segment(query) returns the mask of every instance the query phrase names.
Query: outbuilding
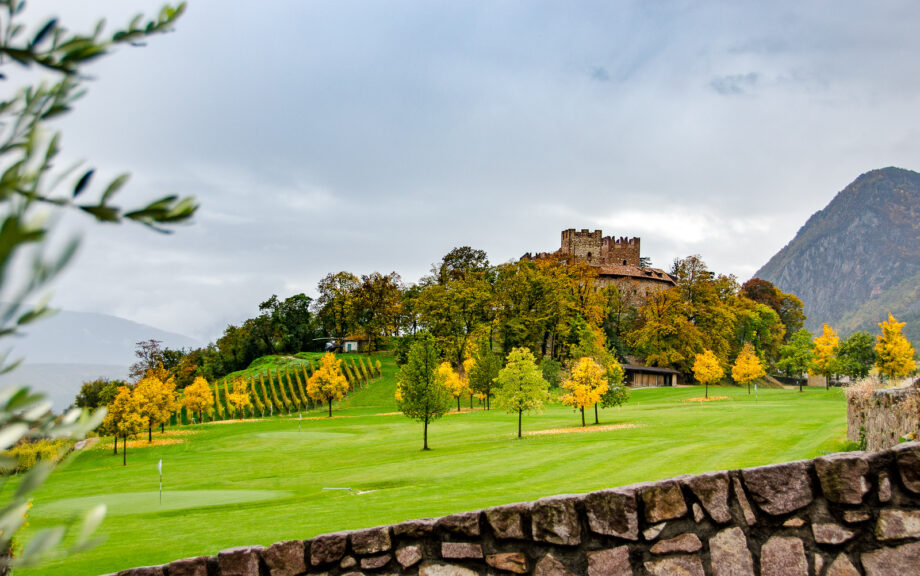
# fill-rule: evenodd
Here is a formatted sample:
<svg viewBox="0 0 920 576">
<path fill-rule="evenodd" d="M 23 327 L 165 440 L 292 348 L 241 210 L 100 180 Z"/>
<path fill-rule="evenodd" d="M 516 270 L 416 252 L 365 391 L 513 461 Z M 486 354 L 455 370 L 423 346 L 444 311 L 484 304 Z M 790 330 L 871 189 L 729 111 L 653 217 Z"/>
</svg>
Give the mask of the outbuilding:
<svg viewBox="0 0 920 576">
<path fill-rule="evenodd" d="M 643 366 L 645 365 L 627 364 L 623 366 L 625 373 L 625 378 L 627 386 L 635 388 L 648 387 L 653 387 L 676 386 L 680 372 L 671 369 Z"/>
</svg>

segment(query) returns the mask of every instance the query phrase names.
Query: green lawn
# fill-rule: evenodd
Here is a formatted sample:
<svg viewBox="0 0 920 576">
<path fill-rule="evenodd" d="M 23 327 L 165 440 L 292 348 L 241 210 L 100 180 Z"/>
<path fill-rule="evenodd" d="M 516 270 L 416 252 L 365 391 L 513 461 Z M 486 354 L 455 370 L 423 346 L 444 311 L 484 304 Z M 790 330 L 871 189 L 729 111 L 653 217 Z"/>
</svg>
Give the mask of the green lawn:
<svg viewBox="0 0 920 576">
<path fill-rule="evenodd" d="M 79 455 L 55 473 L 37 495 L 30 519 L 30 532 L 65 518 L 98 502 L 106 502 L 111 510 L 101 530 L 105 543 L 86 553 L 21 574 L 102 574 L 134 566 L 157 564 L 245 544 L 266 544 L 285 539 L 305 539 L 321 533 L 397 522 L 412 518 L 434 516 L 561 493 L 574 493 L 685 474 L 808 458 L 842 447 L 845 434 L 845 402 L 839 390 L 761 390 L 756 399 L 740 388 L 710 388 L 710 394 L 730 396 L 728 400 L 703 404 L 681 400 L 703 394 L 699 388 L 635 390 L 626 407 L 601 411 L 601 425 L 628 424 L 635 427 L 585 433 L 557 433 L 515 438 L 517 417 L 494 410 L 449 415 L 430 426 L 431 452 L 421 452 L 422 426 L 397 414 L 391 397 L 395 387 L 392 359 L 385 359 L 384 378 L 348 398 L 329 420 L 319 410 L 297 417 L 183 428 L 196 433 L 182 437 L 184 443 L 129 450 L 127 468 L 108 450 L 92 450 Z M 578 427 L 581 417 L 571 409 L 555 404 L 539 415 L 524 415 L 524 432 Z M 156 464 L 164 459 L 164 504 L 158 502 Z"/>
</svg>

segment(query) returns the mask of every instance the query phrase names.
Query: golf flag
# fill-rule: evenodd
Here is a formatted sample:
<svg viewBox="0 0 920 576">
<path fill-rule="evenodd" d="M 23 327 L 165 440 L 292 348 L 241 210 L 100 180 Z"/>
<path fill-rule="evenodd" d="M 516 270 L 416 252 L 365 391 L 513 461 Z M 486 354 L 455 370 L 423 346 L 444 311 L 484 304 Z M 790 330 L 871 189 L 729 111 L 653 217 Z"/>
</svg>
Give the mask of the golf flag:
<svg viewBox="0 0 920 576">
<path fill-rule="evenodd" d="M 162 459 L 160 459 L 157 466 L 159 474 L 162 475 Z"/>
</svg>

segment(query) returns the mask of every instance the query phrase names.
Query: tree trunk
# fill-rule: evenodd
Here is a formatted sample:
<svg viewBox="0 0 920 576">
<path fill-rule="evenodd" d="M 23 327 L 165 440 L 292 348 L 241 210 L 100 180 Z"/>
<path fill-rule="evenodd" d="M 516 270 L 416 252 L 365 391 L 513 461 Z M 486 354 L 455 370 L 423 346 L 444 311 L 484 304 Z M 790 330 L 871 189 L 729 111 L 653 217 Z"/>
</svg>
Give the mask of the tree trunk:
<svg viewBox="0 0 920 576">
<path fill-rule="evenodd" d="M 117 455 L 118 453 L 117 444 L 118 440 L 117 433 L 114 437 L 114 455 Z"/>
<path fill-rule="evenodd" d="M 584 409 L 583 407 L 579 410 L 581 410 L 581 414 L 582 426 L 585 427 L 586 425 L 585 420 Z"/>
<path fill-rule="evenodd" d="M 471 392 L 470 397 L 470 410 L 473 411 L 473 395 Z"/>
<path fill-rule="evenodd" d="M 126 445 L 127 440 L 127 436 L 126 434 L 123 438 L 123 448 L 122 452 L 123 458 L 123 466 L 126 466 L 126 461 L 127 443 Z"/>
<path fill-rule="evenodd" d="M 522 410 L 519 409 L 518 430 L 518 438 L 522 438 Z"/>
<path fill-rule="evenodd" d="M 803 381 L 800 377 L 798 380 L 799 382 L 799 391 L 800 393 L 803 392 Z"/>
<path fill-rule="evenodd" d="M 705 398 L 708 398 L 708 381 L 704 383 L 705 385 Z"/>
<path fill-rule="evenodd" d="M 457 410 L 459 413 L 461 409 L 460 402 L 460 397 L 458 394 L 457 399 Z"/>
<path fill-rule="evenodd" d="M 328 414 L 331 419 L 332 416 L 332 411 L 331 402 L 331 398 L 328 402 Z"/>
<path fill-rule="evenodd" d="M 161 434 L 165 434 L 165 422 L 161 422 Z"/>
<path fill-rule="evenodd" d="M 596 402 L 594 406 L 595 420 L 595 424 L 599 424 L 598 413 L 598 409 L 597 404 Z"/>
<path fill-rule="evenodd" d="M 152 442 L 152 424 L 149 424 L 148 427 L 148 443 Z"/>
<path fill-rule="evenodd" d="M 427 441 L 427 436 L 428 420 L 427 417 L 424 421 L 423 451 L 425 451 L 429 450 L 428 444 Z"/>
<path fill-rule="evenodd" d="M 751 383 L 752 382 L 748 381 L 748 393 L 750 396 L 751 392 Z"/>
</svg>

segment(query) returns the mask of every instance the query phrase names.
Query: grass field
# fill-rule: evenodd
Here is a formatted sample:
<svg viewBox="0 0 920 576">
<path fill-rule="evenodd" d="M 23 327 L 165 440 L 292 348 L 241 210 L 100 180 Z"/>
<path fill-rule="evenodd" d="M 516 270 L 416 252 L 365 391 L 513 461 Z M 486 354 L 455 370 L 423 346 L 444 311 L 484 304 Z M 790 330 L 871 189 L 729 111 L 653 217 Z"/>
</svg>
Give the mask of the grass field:
<svg viewBox="0 0 920 576">
<path fill-rule="evenodd" d="M 710 394 L 728 397 L 724 400 L 704 403 L 683 401 L 703 394 L 700 388 L 635 390 L 624 408 L 601 410 L 601 425 L 625 425 L 586 433 L 569 433 L 581 424 L 577 412 L 554 404 L 540 415 L 524 415 L 524 432 L 555 431 L 516 439 L 516 416 L 493 410 L 450 414 L 430 426 L 431 452 L 421 452 L 422 426 L 395 413 L 392 359 L 385 360 L 383 378 L 345 400 L 329 420 L 320 410 L 306 414 L 300 423 L 296 416 L 237 423 L 222 423 L 185 427 L 180 443 L 129 450 L 127 468 L 106 448 L 82 452 L 54 473 L 35 499 L 29 532 L 67 518 L 98 502 L 106 502 L 110 511 L 100 533 L 107 541 L 90 551 L 22 574 L 86 575 L 107 573 L 134 566 L 157 564 L 184 557 L 214 553 L 228 547 L 310 537 L 327 532 L 385 524 L 558 494 L 581 492 L 681 474 L 742 467 L 813 457 L 842 447 L 845 433 L 845 403 L 840 390 L 762 390 L 756 398 L 740 388 L 710 388 Z M 159 504 L 156 464 L 162 457 L 164 470 L 163 504 Z"/>
</svg>

